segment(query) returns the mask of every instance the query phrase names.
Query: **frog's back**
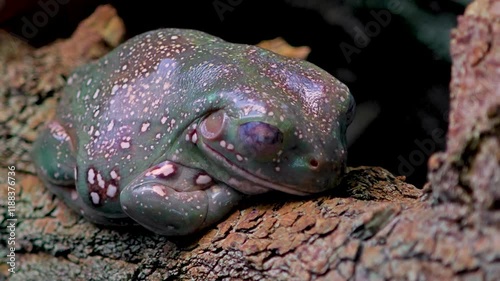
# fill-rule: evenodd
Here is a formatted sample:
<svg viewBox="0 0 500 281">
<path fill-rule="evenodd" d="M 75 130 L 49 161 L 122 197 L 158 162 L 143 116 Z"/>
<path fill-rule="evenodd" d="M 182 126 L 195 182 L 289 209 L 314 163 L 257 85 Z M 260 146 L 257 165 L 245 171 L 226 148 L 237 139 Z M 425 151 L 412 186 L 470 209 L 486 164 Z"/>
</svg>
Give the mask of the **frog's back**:
<svg viewBox="0 0 500 281">
<path fill-rule="evenodd" d="M 110 84 L 131 83 L 142 75 L 145 76 L 152 72 L 150 68 L 155 68 L 161 60 L 168 59 L 172 61 L 178 61 L 190 56 L 184 53 L 189 53 L 191 48 L 214 43 L 224 43 L 226 42 L 218 38 L 196 30 L 168 29 L 161 29 L 151 31 L 135 36 L 119 46 L 97 61 L 78 67 L 71 75 L 68 79 L 63 100 L 63 104 L 70 106 L 61 108 L 60 115 L 81 113 L 85 110 L 84 106 L 88 100 L 92 97 L 97 103 L 102 103 L 101 99 L 105 99 L 110 96 L 105 93 L 101 95 L 97 95 L 93 98 L 98 86 L 105 87 Z M 79 121 L 73 120 L 67 120 L 76 123 Z M 89 98 L 85 97 L 91 94 Z"/>
<path fill-rule="evenodd" d="M 91 140 L 80 130 L 89 131 L 93 123 L 102 125 L 111 115 L 118 117 L 126 122 L 142 118 L 138 115 L 129 115 L 131 106 L 140 100 L 150 100 L 163 97 L 158 105 L 159 108 L 168 106 L 173 99 L 165 96 L 178 94 L 175 90 L 165 91 L 169 86 L 173 86 L 182 74 L 178 68 L 180 62 L 191 57 L 194 49 L 204 45 L 225 42 L 218 38 L 196 30 L 166 29 L 161 29 L 148 32 L 135 36 L 119 46 L 102 58 L 96 61 L 77 68 L 69 77 L 64 92 L 62 102 L 57 114 L 59 119 L 70 131 L 75 127 L 75 134 L 85 142 Z M 161 83 L 160 87 L 154 87 Z"/>
</svg>

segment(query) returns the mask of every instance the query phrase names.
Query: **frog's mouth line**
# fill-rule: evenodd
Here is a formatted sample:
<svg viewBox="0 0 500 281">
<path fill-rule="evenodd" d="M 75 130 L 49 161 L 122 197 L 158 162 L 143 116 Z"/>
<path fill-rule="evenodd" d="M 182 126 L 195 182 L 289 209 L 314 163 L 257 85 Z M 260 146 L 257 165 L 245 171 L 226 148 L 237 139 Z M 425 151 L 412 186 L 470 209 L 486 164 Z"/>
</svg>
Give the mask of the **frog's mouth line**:
<svg viewBox="0 0 500 281">
<path fill-rule="evenodd" d="M 202 146 L 205 151 L 209 151 L 212 156 L 243 178 L 257 185 L 275 190 L 278 190 L 286 193 L 303 196 L 312 194 L 307 192 L 296 190 L 297 186 L 288 185 L 284 185 L 271 182 L 266 179 L 257 176 L 239 167 L 233 163 L 228 159 L 217 151 L 208 145 L 201 141 Z"/>
</svg>

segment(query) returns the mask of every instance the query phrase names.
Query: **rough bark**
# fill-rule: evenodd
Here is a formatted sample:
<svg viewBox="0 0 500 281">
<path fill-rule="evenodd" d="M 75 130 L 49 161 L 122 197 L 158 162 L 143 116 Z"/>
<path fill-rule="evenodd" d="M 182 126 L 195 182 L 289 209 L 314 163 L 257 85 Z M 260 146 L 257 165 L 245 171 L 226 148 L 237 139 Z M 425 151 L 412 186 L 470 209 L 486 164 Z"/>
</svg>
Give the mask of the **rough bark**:
<svg viewBox="0 0 500 281">
<path fill-rule="evenodd" d="M 6 145 L 0 149 L 3 164 L 16 166 L 16 273 L 9 276 L 8 264 L 0 263 L 0 279 L 21 280 L 309 280 L 500 280 L 500 228 L 495 216 L 498 206 L 498 100 L 498 70 L 500 27 L 495 12 L 500 10 L 500 1 L 478 1 L 469 8 L 454 33 L 452 50 L 454 55 L 452 106 L 448 150 L 431 160 L 431 183 L 424 193 L 383 169 L 375 167 L 360 167 L 351 170 L 337 190 L 307 198 L 290 196 L 276 193 L 255 197 L 238 208 L 221 223 L 196 236 L 169 238 L 152 234 L 139 227 L 115 229 L 97 227 L 80 218 L 46 190 L 34 174 L 27 153 L 39 127 L 52 116 L 63 82 L 59 75 L 66 75 L 76 66 L 101 55 L 119 40 L 109 40 L 109 34 L 123 34 L 121 25 L 110 7 L 103 7 L 78 29 L 72 37 L 35 51 L 17 41 L 9 39 L 16 50 L 5 48 L 6 35 L 0 35 L 0 102 L 0 132 Z M 1 186 L 0 193 L 0 256 L 3 260 L 8 252 L 6 167 L 0 171 Z M 471 108 L 461 104 L 468 102 L 470 93 L 478 93 L 473 114 L 460 119 Z M 486 106 L 496 105 L 496 109 L 487 111 Z M 470 150 L 471 138 L 476 147 Z M 457 182 L 462 176 L 470 180 Z"/>
<path fill-rule="evenodd" d="M 498 224 L 500 220 L 500 39 L 500 1 L 479 0 L 470 5 L 465 16 L 459 18 L 459 28 L 452 33 L 451 51 L 453 62 L 451 87 L 451 109 L 446 152 L 433 155 L 429 162 L 429 167 L 431 171 L 429 175 L 434 197 L 442 202 L 456 202 L 472 209 L 481 221 L 487 224 Z"/>
</svg>

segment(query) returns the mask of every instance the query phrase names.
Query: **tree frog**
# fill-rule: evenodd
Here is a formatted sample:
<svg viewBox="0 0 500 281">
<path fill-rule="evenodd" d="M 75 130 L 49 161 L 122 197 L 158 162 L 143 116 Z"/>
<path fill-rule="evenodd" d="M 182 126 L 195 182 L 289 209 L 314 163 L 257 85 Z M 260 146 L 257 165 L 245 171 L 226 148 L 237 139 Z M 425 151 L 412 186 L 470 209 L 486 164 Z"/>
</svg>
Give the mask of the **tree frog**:
<svg viewBox="0 0 500 281">
<path fill-rule="evenodd" d="M 200 31 L 184 29 L 157 29 L 133 37 L 100 59 L 78 68 L 69 76 L 55 117 L 41 132 L 34 144 L 32 155 L 37 172 L 45 185 L 75 211 L 94 223 L 104 225 L 123 225 L 135 222 L 158 234 L 174 236 L 191 234 L 222 220 L 243 198 L 273 190 L 298 195 L 307 195 L 335 188 L 344 173 L 347 154 L 346 130 L 354 116 L 355 102 L 347 87 L 327 72 L 307 61 L 285 57 L 255 46 L 228 42 Z"/>
</svg>

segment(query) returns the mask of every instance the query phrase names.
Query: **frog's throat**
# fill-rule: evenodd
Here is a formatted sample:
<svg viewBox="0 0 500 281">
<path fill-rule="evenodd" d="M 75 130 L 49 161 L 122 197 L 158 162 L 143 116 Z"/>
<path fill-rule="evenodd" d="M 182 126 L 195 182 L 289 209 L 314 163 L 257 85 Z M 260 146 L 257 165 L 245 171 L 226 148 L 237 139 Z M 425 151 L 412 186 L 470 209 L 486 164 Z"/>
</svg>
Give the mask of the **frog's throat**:
<svg viewBox="0 0 500 281">
<path fill-rule="evenodd" d="M 206 151 L 220 163 L 222 163 L 224 167 L 231 169 L 234 172 L 241 177 L 257 185 L 275 190 L 281 191 L 286 193 L 304 196 L 305 195 L 310 195 L 311 193 L 306 192 L 298 190 L 298 186 L 279 184 L 271 182 L 268 180 L 257 176 L 245 170 L 240 168 L 234 164 L 221 154 L 213 149 L 205 143 L 201 142 L 203 148 Z"/>
</svg>

